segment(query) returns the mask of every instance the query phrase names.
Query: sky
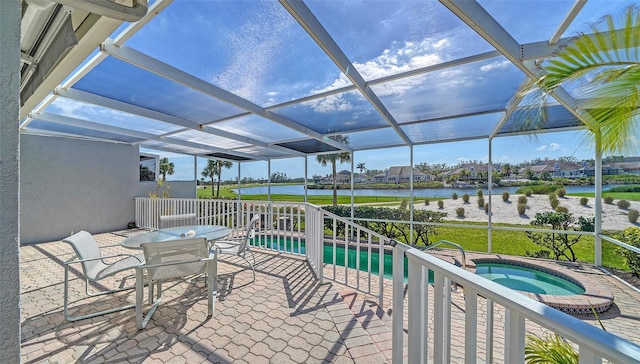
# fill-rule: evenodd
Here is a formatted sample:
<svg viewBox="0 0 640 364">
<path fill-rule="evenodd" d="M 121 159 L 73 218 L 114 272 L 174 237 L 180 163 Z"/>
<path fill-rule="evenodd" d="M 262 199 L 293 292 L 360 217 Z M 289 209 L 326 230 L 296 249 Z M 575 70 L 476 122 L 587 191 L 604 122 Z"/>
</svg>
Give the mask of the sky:
<svg viewBox="0 0 640 364">
<path fill-rule="evenodd" d="M 351 85 L 346 73 L 340 70 L 277 1 L 233 1 L 176 0 L 126 42 L 126 46 L 237 95 L 263 108 Z M 483 111 L 504 109 L 523 78 L 523 73 L 503 57 L 496 57 L 444 69 L 371 85 L 372 89 L 397 121 L 411 140 L 420 145 L 414 148 L 414 163 L 444 163 L 451 165 L 470 160 L 489 161 L 487 140 L 439 144 L 426 144 L 435 140 L 472 137 L 489 134 L 501 113 Z M 382 1 L 374 0 L 322 1 L 310 0 L 305 3 L 365 80 L 374 80 L 492 50 L 491 46 L 436 1 Z M 306 135 L 257 116 L 230 117 L 245 112 L 237 107 L 137 68 L 114 57 L 108 57 L 73 85 L 75 89 L 97 94 L 202 124 L 214 121 L 213 127 L 267 143 L 298 140 Z M 345 132 L 353 149 L 372 149 L 390 143 L 398 146 L 403 141 L 358 91 L 339 93 L 300 104 L 274 108 L 273 112 L 287 117 L 320 134 Z M 479 0 L 480 4 L 520 43 L 549 39 L 573 4 L 574 0 Z M 562 132 L 529 137 L 496 138 L 493 144 L 493 162 L 513 164 L 536 158 L 574 157 L 578 159 L 592 159 L 593 153 L 582 136 L 575 133 Z M 182 127 L 60 97 L 47 108 L 47 112 L 152 134 L 174 133 Z M 366 168 L 383 170 L 391 166 L 410 164 L 409 147 L 400 147 L 355 152 L 354 163 L 365 163 Z M 629 3 L 625 1 L 590 0 L 564 35 L 573 35 L 605 14 L 617 14 Z M 170 135 L 185 141 L 229 149 L 239 146 L 237 141 L 193 130 Z M 177 166 L 171 180 L 192 180 L 194 176 L 193 156 L 141 149 L 168 158 Z M 304 158 L 273 159 L 270 172 L 282 172 L 293 178 L 304 176 Z M 241 177 L 267 178 L 267 162 L 241 163 Z M 331 168 L 319 166 L 312 155 L 309 159 L 308 176 L 329 174 Z M 457 113 L 474 115 L 451 122 L 412 123 L 421 120 L 446 117 Z M 206 161 L 199 159 L 196 175 L 199 180 Z M 348 129 L 357 124 L 368 131 L 348 133 Z M 238 174 L 235 165 L 222 179 Z M 350 169 L 348 163 L 338 169 Z M 68 131 L 66 126 L 54 131 Z M 41 126 L 36 120 L 31 126 Z"/>
<path fill-rule="evenodd" d="M 492 163 L 505 163 L 516 164 L 538 158 L 574 157 L 579 160 L 595 158 L 592 145 L 583 132 L 575 131 L 540 134 L 534 137 L 528 136 L 518 136 L 495 138 L 492 147 Z M 488 162 L 489 156 L 488 143 L 486 139 L 482 140 L 414 146 L 414 164 L 425 163 L 446 163 L 449 167 L 462 162 L 473 160 Z M 383 170 L 390 167 L 410 164 L 409 147 L 401 147 L 367 151 L 354 152 L 354 168 L 359 163 L 364 163 L 367 169 Z M 144 151 L 166 157 L 175 165 L 175 174 L 167 177 L 167 180 L 193 180 L 194 166 L 194 157 L 150 150 Z M 271 173 L 282 172 L 291 178 L 304 177 L 304 158 L 290 158 L 271 161 Z M 251 177 L 257 179 L 266 179 L 268 175 L 267 170 L 267 162 L 243 162 L 241 166 L 241 177 Z M 331 173 L 330 165 L 323 167 L 317 163 L 314 156 L 308 158 L 308 177 L 315 175 L 327 175 Z M 238 171 L 236 163 L 231 169 L 223 171 L 223 180 L 235 179 Z M 207 161 L 199 157 L 197 179 L 202 178 L 201 172 Z M 338 164 L 338 170 L 350 169 L 350 163 Z"/>
</svg>

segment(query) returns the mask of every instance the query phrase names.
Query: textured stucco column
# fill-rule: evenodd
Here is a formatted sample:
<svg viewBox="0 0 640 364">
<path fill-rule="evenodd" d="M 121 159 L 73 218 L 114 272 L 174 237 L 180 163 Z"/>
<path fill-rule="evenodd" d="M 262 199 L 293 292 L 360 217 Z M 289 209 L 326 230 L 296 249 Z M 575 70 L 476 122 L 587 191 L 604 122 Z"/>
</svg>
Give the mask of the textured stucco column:
<svg viewBox="0 0 640 364">
<path fill-rule="evenodd" d="M 17 0 L 0 0 L 0 81 L 0 139 L 0 363 L 20 363 L 20 356 L 19 255 L 19 151 L 18 118 L 19 114 L 19 86 L 21 1 Z"/>
</svg>

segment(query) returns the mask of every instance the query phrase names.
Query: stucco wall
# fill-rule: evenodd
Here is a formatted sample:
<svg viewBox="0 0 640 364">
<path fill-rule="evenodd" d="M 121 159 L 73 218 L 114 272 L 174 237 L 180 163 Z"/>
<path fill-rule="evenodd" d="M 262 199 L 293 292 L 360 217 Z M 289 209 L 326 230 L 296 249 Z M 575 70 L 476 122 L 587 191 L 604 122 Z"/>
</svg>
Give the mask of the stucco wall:
<svg viewBox="0 0 640 364">
<path fill-rule="evenodd" d="M 126 228 L 127 223 L 134 220 L 134 200 L 139 182 L 139 158 L 137 146 L 122 144 L 56 137 L 48 137 L 32 135 L 21 135 L 21 199 L 20 203 L 21 229 L 21 244 L 55 240 L 60 239 L 80 230 L 96 233 Z"/>
<path fill-rule="evenodd" d="M 1 0 L 0 5 L 0 37 L 2 41 L 0 48 L 0 193 L 0 363 L 20 363 L 20 288 L 18 240 L 19 222 L 19 152 L 18 122 L 19 118 L 20 60 L 20 19 L 21 3 L 16 0 Z"/>
</svg>

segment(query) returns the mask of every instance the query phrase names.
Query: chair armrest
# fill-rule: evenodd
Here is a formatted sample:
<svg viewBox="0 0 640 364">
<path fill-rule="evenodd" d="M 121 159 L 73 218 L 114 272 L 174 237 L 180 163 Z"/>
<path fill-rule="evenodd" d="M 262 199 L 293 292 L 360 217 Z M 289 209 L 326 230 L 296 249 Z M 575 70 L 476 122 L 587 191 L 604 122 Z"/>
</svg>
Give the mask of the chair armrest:
<svg viewBox="0 0 640 364">
<path fill-rule="evenodd" d="M 192 260 L 178 261 L 172 262 L 153 264 L 148 264 L 142 263 L 136 267 L 136 270 L 142 269 L 153 268 L 176 265 L 194 263 L 198 263 L 210 261 L 215 259 L 215 257 L 213 256 L 209 256 L 211 257 Z"/>
<path fill-rule="evenodd" d="M 86 262 L 90 261 L 101 260 L 110 258 L 123 257 L 133 257 L 137 259 L 142 263 L 142 261 L 135 255 L 131 254 L 127 254 L 121 253 L 122 254 L 117 254 L 105 256 L 97 257 L 98 258 L 77 259 L 78 257 L 76 256 L 62 263 L 66 265 L 68 264 Z"/>
</svg>

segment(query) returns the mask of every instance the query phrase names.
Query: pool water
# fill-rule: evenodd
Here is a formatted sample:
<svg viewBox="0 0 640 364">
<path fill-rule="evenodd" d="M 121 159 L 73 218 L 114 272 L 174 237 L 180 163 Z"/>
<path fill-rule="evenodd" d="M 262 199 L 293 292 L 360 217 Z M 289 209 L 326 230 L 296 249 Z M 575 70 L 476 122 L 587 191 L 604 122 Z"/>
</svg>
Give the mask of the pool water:
<svg viewBox="0 0 640 364">
<path fill-rule="evenodd" d="M 576 284 L 560 277 L 541 271 L 525 267 L 508 264 L 498 263 L 478 263 L 476 266 L 476 274 L 500 284 L 513 289 L 538 294 L 543 294 L 561 296 L 565 296 L 582 294 L 586 291 Z"/>
<path fill-rule="evenodd" d="M 258 240 L 261 245 L 278 251 L 305 254 L 305 242 L 301 241 L 299 245 L 297 240 L 270 238 L 272 237 L 259 237 Z M 393 258 L 391 254 L 384 254 L 384 277 L 388 279 L 392 279 L 392 262 Z M 356 269 L 357 256 L 355 247 L 348 249 L 347 262 L 347 267 Z M 359 257 L 359 266 L 361 271 L 368 271 L 368 262 L 369 258 L 367 250 L 361 250 Z M 333 246 L 329 245 L 324 245 L 324 264 L 334 264 L 333 257 Z M 371 263 L 371 273 L 379 276 L 379 254 L 376 252 L 372 252 Z M 336 265 L 341 266 L 345 266 L 345 248 L 338 246 L 336 248 Z M 405 257 L 405 280 L 408 270 L 408 261 Z M 256 242 L 251 245 L 258 245 Z"/>
</svg>

